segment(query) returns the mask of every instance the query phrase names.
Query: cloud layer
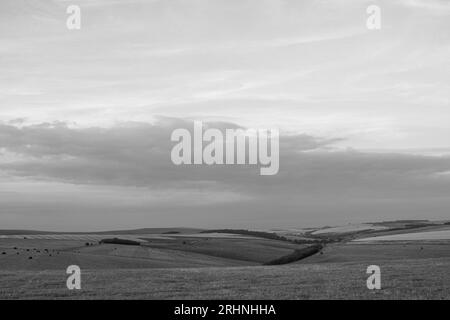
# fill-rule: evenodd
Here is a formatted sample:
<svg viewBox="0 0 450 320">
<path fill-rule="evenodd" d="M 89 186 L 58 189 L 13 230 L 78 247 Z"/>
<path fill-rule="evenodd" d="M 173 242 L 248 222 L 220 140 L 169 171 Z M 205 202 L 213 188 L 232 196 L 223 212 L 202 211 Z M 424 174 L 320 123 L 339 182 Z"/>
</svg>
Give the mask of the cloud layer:
<svg viewBox="0 0 450 320">
<path fill-rule="evenodd" d="M 96 221 L 110 217 L 103 210 L 117 212 L 110 221 L 125 221 L 117 211 L 124 210 L 137 219 L 135 224 L 146 223 L 166 225 L 172 221 L 188 223 L 195 217 L 202 217 L 197 223 L 203 226 L 247 226 L 255 224 L 261 227 L 284 226 L 294 223 L 318 223 L 324 221 L 344 222 L 354 218 L 365 221 L 382 217 L 411 217 L 444 218 L 449 204 L 450 179 L 446 173 L 450 171 L 450 157 L 370 153 L 338 149 L 333 146 L 339 139 L 332 140 L 306 135 L 282 135 L 280 139 L 280 170 L 277 176 L 260 176 L 256 167 L 243 165 L 215 166 L 173 165 L 170 159 L 170 151 L 174 143 L 170 142 L 170 133 L 177 128 L 193 129 L 193 121 L 161 117 L 156 123 L 125 123 L 110 127 L 73 128 L 63 123 L 28 125 L 0 124 L 0 149 L 3 155 L 0 168 L 4 175 L 1 179 L 3 188 L 2 207 L 27 212 L 13 192 L 21 192 L 34 202 L 39 200 L 41 207 L 52 208 L 52 198 L 59 193 L 63 194 L 59 200 L 66 208 L 58 214 L 62 217 L 83 207 L 83 203 L 72 203 L 70 197 L 83 199 Z M 222 128 L 237 128 L 238 123 L 206 123 L 206 125 Z M 44 186 L 43 188 L 32 188 L 33 184 Z M 45 188 L 59 191 L 46 193 Z"/>
</svg>

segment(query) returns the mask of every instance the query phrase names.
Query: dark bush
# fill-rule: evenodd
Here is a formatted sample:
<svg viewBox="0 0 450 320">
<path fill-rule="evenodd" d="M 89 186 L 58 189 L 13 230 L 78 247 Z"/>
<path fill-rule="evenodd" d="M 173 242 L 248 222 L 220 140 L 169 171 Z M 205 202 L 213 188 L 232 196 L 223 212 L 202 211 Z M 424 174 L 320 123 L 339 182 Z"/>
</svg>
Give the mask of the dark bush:
<svg viewBox="0 0 450 320">
<path fill-rule="evenodd" d="M 113 239 L 103 239 L 99 242 L 102 243 L 118 244 L 127 245 L 134 245 L 139 246 L 140 244 L 140 242 L 132 240 L 115 238 L 111 238 Z"/>
</svg>

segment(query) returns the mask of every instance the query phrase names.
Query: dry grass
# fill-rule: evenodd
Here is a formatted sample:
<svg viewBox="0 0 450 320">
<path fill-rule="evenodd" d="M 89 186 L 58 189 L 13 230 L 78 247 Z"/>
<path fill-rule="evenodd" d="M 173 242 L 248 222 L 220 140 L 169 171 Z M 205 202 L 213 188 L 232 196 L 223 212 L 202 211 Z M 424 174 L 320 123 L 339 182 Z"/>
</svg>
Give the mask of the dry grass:
<svg viewBox="0 0 450 320">
<path fill-rule="evenodd" d="M 164 249 L 201 254 L 208 256 L 217 257 L 238 261 L 246 261 L 250 264 L 261 264 L 281 257 L 292 253 L 297 249 L 301 249 L 307 246 L 282 241 L 257 238 L 211 238 L 207 236 L 202 238 L 194 237 L 180 237 L 176 239 L 159 239 L 150 241 L 143 245 L 153 248 Z"/>
<path fill-rule="evenodd" d="M 366 288 L 366 264 L 356 263 L 306 264 L 280 266 L 217 268 L 162 269 L 84 270 L 82 274 L 82 291 L 69 291 L 65 286 L 66 276 L 63 270 L 38 272 L 22 271 L 17 272 L 7 271 L 0 272 L 1 283 L 0 298 L 21 299 L 74 299 L 255 299 L 450 299 L 450 258 L 401 261 L 388 261 L 380 265 L 382 272 L 382 290 L 372 292 Z"/>
<path fill-rule="evenodd" d="M 202 239 L 186 237 L 170 240 L 152 240 L 148 246 L 124 246 L 108 244 L 85 246 L 84 242 L 64 240 L 38 240 L 0 239 L 0 251 L 7 253 L 0 256 L 0 298 L 5 299 L 249 299 L 450 299 L 450 247 L 448 242 L 422 242 L 362 244 L 354 243 L 328 245 L 322 252 L 297 263 L 279 266 L 262 266 L 254 265 L 258 259 L 266 259 L 292 250 L 293 244 L 263 239 Z M 79 265 L 82 270 L 82 291 L 69 291 L 66 287 L 66 267 L 71 264 Z M 382 291 L 371 291 L 366 288 L 367 266 L 373 264 L 380 265 L 382 273 Z"/>
</svg>

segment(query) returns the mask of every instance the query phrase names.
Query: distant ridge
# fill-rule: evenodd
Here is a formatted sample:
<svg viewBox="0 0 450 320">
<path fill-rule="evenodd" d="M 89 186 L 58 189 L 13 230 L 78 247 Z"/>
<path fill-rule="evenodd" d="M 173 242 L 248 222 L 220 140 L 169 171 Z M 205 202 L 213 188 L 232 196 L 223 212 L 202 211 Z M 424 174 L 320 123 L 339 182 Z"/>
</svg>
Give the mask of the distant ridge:
<svg viewBox="0 0 450 320">
<path fill-rule="evenodd" d="M 58 234 L 58 232 L 36 231 L 38 230 L 11 230 L 8 229 L 4 230 L 0 230 L 0 235 L 30 235 L 49 234 Z"/>
<path fill-rule="evenodd" d="M 170 232 L 174 232 L 182 234 L 191 233 L 197 233 L 202 231 L 205 229 L 188 228 L 184 228 L 181 227 L 177 228 L 146 228 L 126 230 L 97 231 L 87 232 L 61 232 L 51 231 L 29 230 L 10 230 L 6 229 L 4 230 L 0 230 L 0 235 L 33 235 L 56 234 L 119 234 L 158 234 Z"/>
</svg>

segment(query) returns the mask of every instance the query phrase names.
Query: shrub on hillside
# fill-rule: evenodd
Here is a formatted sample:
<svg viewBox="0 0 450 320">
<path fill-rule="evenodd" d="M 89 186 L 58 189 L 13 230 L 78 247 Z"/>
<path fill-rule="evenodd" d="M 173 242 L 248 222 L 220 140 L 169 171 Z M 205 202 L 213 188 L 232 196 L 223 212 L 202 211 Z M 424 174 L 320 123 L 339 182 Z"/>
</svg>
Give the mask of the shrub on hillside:
<svg viewBox="0 0 450 320">
<path fill-rule="evenodd" d="M 126 239 L 113 238 L 111 239 L 103 239 L 99 242 L 102 243 L 116 244 L 129 245 L 135 245 L 139 246 L 140 244 L 140 242 L 132 240 Z"/>
</svg>

